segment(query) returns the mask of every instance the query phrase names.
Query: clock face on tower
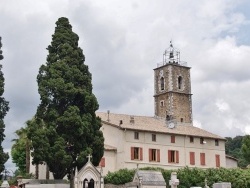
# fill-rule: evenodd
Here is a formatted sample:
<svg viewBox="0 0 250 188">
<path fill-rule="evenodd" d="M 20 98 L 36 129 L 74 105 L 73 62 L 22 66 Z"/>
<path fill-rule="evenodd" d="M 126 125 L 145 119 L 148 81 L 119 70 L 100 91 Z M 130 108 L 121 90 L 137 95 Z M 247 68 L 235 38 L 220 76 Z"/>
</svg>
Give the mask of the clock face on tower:
<svg viewBox="0 0 250 188">
<path fill-rule="evenodd" d="M 170 122 L 168 125 L 168 127 L 172 129 L 172 128 L 176 127 L 175 126 L 174 122 Z"/>
</svg>

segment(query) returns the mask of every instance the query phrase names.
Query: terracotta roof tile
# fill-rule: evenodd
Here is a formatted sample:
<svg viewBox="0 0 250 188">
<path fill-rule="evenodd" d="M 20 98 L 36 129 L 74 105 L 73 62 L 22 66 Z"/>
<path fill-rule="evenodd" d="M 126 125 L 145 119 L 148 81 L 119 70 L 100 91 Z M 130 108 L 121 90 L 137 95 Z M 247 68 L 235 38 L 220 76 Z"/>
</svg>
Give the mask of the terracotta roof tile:
<svg viewBox="0 0 250 188">
<path fill-rule="evenodd" d="M 173 128 L 172 129 L 167 127 L 165 120 L 160 118 L 147 116 L 138 116 L 123 114 L 119 114 L 109 113 L 100 112 L 96 112 L 96 115 L 100 117 L 101 118 L 103 123 L 109 124 L 115 126 L 125 129 L 127 129 L 145 131 L 163 133 L 175 134 L 180 135 L 187 135 L 197 137 L 199 137 L 221 139 L 225 140 L 225 138 L 224 138 L 192 125 L 178 125 Z M 134 123 L 130 123 L 131 116 L 134 117 Z"/>
</svg>

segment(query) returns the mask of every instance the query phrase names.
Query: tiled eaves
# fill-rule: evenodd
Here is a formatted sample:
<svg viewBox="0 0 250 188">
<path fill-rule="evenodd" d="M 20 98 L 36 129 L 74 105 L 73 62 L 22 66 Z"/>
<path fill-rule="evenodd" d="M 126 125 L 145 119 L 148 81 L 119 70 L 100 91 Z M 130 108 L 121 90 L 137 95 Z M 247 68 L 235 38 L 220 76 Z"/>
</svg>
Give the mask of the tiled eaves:
<svg viewBox="0 0 250 188">
<path fill-rule="evenodd" d="M 96 115 L 100 117 L 102 121 L 102 123 L 106 124 L 122 129 L 136 130 L 139 131 L 152 132 L 166 134 L 172 134 L 188 136 L 200 137 L 207 138 L 211 138 L 223 140 L 227 140 L 226 139 L 215 134 L 211 133 L 207 131 L 191 125 L 179 125 L 171 129 L 167 127 L 165 121 L 162 119 L 154 117 L 146 116 L 136 116 L 132 115 L 134 119 L 134 124 L 130 123 L 130 121 L 131 115 L 123 114 L 106 113 L 102 112 L 97 112 Z M 120 124 L 121 120 L 123 122 Z"/>
</svg>

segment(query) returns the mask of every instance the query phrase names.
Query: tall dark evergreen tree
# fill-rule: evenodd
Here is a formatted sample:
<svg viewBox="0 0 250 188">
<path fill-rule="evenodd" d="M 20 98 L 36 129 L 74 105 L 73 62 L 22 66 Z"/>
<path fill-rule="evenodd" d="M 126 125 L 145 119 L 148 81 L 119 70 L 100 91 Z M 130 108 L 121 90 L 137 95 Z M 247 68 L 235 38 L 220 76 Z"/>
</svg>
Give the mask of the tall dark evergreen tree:
<svg viewBox="0 0 250 188">
<path fill-rule="evenodd" d="M 4 118 L 7 113 L 9 109 L 9 102 L 7 102 L 3 96 L 4 90 L 4 76 L 2 70 L 2 66 L 0 63 L 0 171 L 1 173 L 4 169 L 4 165 L 6 161 L 7 161 L 9 157 L 8 153 L 5 153 L 3 150 L 2 143 L 5 137 L 4 131 L 5 129 Z M 3 58 L 2 52 L 1 47 L 2 49 L 1 36 L 0 38 L 0 60 L 4 59 Z"/>
<path fill-rule="evenodd" d="M 81 49 L 78 45 L 79 36 L 72 31 L 72 27 L 67 18 L 63 17 L 56 22 L 55 32 L 52 36 L 52 43 L 47 47 L 48 53 L 46 65 L 41 65 L 37 79 L 41 103 L 38 107 L 34 122 L 29 125 L 29 131 L 28 136 L 32 142 L 33 156 L 33 163 L 37 164 L 42 161 L 46 162 L 55 179 L 62 179 L 67 173 L 71 178 L 74 173 L 75 167 L 81 168 L 87 161 L 87 155 L 91 154 L 93 164 L 97 166 L 104 152 L 104 140 L 102 132 L 99 130 L 101 126 L 101 120 L 94 114 L 99 107 L 96 97 L 92 92 L 92 77 L 87 65 L 84 64 L 85 58 Z"/>
</svg>

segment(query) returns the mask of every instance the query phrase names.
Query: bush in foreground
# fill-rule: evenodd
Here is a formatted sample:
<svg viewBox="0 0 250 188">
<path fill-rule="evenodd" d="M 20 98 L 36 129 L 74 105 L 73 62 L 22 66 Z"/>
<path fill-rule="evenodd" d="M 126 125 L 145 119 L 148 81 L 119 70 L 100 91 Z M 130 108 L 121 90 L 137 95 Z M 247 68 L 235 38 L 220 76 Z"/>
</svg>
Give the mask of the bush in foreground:
<svg viewBox="0 0 250 188">
<path fill-rule="evenodd" d="M 233 188 L 250 188 L 250 169 L 243 169 L 237 168 L 233 169 L 217 168 L 202 169 L 196 168 L 191 168 L 187 167 L 176 170 L 167 170 L 160 168 L 155 168 L 147 167 L 145 168 L 140 168 L 140 170 L 152 170 L 161 171 L 165 180 L 167 185 L 166 187 L 169 188 L 171 187 L 168 184 L 171 176 L 171 172 L 175 171 L 177 172 L 177 176 L 180 181 L 178 188 L 184 188 L 193 186 L 197 186 L 204 187 L 205 183 L 205 179 L 207 179 L 207 183 L 210 188 L 213 184 L 219 182 L 231 182 Z M 113 173 L 109 172 L 105 178 L 104 177 L 105 184 L 113 184 L 118 185 L 127 183 L 132 181 L 134 174 L 136 170 L 122 169 Z"/>
</svg>

